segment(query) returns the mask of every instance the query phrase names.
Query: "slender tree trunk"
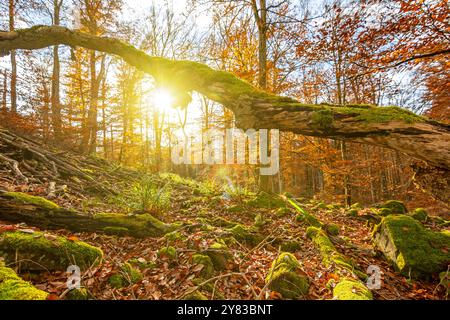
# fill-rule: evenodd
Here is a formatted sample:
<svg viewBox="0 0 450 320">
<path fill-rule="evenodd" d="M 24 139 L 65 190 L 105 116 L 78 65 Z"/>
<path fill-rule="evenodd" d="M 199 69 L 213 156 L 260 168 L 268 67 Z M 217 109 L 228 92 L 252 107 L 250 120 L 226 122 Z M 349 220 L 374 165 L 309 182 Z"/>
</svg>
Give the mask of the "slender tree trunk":
<svg viewBox="0 0 450 320">
<path fill-rule="evenodd" d="M 49 92 L 47 86 L 46 81 L 43 81 L 43 108 L 42 113 L 43 113 L 42 117 L 43 117 L 42 121 L 43 121 L 42 127 L 43 131 L 43 137 L 45 142 L 49 137 L 50 122 L 49 119 Z"/>
<path fill-rule="evenodd" d="M 17 112 L 17 71 L 16 54 L 16 50 L 11 50 L 11 69 L 10 94 L 11 110 L 12 114 Z M 9 0 L 9 27 L 10 31 L 15 31 L 15 0 Z"/>
<path fill-rule="evenodd" d="M 259 67 L 259 77 L 258 84 L 259 82 L 259 87 L 263 89 L 267 89 L 267 13 L 266 0 L 259 0 L 260 7 L 259 8 L 259 15 L 257 8 L 256 14 L 260 16 L 257 20 L 258 30 L 258 45 Z"/>
<path fill-rule="evenodd" d="M 344 175 L 343 184 L 344 193 L 345 205 L 350 207 L 351 203 L 351 195 L 350 180 L 350 176 L 347 174 Z M 348 160 L 348 152 L 346 142 L 342 141 L 341 141 L 340 145 L 341 149 L 341 158 L 344 162 Z M 346 169 L 347 167 L 347 162 L 345 165 Z"/>
<path fill-rule="evenodd" d="M 59 50 L 59 46 L 53 46 L 53 64 L 51 96 L 52 120 L 53 131 L 55 140 L 59 141 L 61 137 L 62 133 L 61 104 L 60 106 L 60 67 Z M 53 25 L 58 26 L 60 25 L 60 11 L 62 3 L 62 0 L 54 0 Z"/>
<path fill-rule="evenodd" d="M 96 55 L 95 51 L 91 51 L 89 56 L 90 74 L 90 98 L 88 111 L 87 113 L 86 124 L 82 133 L 82 142 L 81 149 L 83 153 L 89 153 L 90 149 L 91 134 L 94 126 L 95 126 L 96 122 L 94 119 L 96 120 L 96 111 L 98 100 L 98 92 L 95 88 L 97 80 L 96 67 Z"/>
<path fill-rule="evenodd" d="M 8 92 L 7 83 L 7 70 L 5 69 L 3 73 L 3 82 L 2 99 L 2 111 L 5 115 L 7 112 L 7 90 Z"/>
</svg>

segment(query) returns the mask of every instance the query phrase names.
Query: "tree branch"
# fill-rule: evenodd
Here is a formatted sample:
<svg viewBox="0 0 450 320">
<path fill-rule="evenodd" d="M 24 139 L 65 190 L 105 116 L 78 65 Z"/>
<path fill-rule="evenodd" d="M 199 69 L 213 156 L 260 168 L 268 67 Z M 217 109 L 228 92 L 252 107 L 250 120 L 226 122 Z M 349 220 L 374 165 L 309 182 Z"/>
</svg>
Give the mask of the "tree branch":
<svg viewBox="0 0 450 320">
<path fill-rule="evenodd" d="M 267 129 L 278 129 L 305 135 L 352 141 L 371 144 L 394 149 L 439 167 L 450 169 L 450 126 L 423 118 L 399 107 L 377 107 L 366 105 L 342 106 L 323 104 L 319 105 L 302 104 L 291 98 L 273 95 L 259 90 L 229 73 L 215 70 L 203 64 L 190 61 L 179 61 L 156 57 L 152 57 L 128 44 L 113 38 L 99 37 L 55 26 L 36 26 L 28 29 L 16 30 L 16 32 L 0 32 L 0 52 L 21 49 L 33 50 L 61 44 L 73 47 L 82 47 L 119 56 L 131 65 L 144 72 L 153 76 L 160 85 L 165 86 L 180 98 L 180 106 L 188 93 L 195 91 L 225 106 L 234 112 L 237 126 L 242 128 Z"/>
</svg>

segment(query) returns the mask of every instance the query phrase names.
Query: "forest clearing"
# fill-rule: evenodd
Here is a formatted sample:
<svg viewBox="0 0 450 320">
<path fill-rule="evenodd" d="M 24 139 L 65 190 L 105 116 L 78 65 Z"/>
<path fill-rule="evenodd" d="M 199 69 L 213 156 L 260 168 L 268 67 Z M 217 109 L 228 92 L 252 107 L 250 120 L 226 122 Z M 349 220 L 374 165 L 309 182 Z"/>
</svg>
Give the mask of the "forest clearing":
<svg viewBox="0 0 450 320">
<path fill-rule="evenodd" d="M 179 0 L 141 4 L 130 0 L 7 0 L 0 5 L 0 247 L 0 300 L 448 300 L 450 289 L 450 30 L 448 1 L 368 1 L 220 0 L 200 1 Z"/>
</svg>

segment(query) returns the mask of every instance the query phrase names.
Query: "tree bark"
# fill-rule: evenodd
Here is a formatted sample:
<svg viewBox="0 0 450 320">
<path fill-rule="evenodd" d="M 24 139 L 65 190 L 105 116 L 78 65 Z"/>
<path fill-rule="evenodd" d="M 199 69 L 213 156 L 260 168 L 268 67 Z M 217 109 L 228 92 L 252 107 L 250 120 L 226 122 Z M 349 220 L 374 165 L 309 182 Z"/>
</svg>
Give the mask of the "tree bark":
<svg viewBox="0 0 450 320">
<path fill-rule="evenodd" d="M 17 72 L 16 51 L 12 49 L 10 55 L 11 61 L 11 67 L 10 96 L 11 110 L 12 114 L 17 112 L 17 90 L 16 92 L 17 84 Z M 9 0 L 9 26 L 10 32 L 14 32 L 15 28 L 15 0 Z"/>
<path fill-rule="evenodd" d="M 51 98 L 52 120 L 53 131 L 54 135 L 54 138 L 57 142 L 61 138 L 62 132 L 61 105 L 60 104 L 60 67 L 59 52 L 59 48 L 57 45 L 53 47 L 53 66 L 52 77 Z M 53 25 L 58 27 L 60 24 L 60 11 L 62 3 L 62 0 L 54 0 Z"/>
<path fill-rule="evenodd" d="M 7 111 L 7 90 L 8 92 L 7 85 L 7 70 L 5 69 L 3 73 L 3 80 L 2 97 L 2 111 L 5 115 Z"/>
<path fill-rule="evenodd" d="M 342 106 L 323 104 L 319 105 L 303 104 L 291 98 L 273 95 L 259 90 L 228 73 L 214 70 L 206 65 L 189 61 L 177 61 L 150 56 L 128 44 L 112 38 L 94 36 L 60 27 L 36 26 L 12 32 L 0 32 L 0 51 L 4 54 L 9 51 L 19 49 L 37 49 L 60 44 L 79 46 L 120 56 L 127 62 L 140 70 L 153 76 L 157 82 L 172 89 L 174 93 L 183 96 L 188 92 L 196 91 L 232 110 L 235 114 L 237 127 L 245 128 L 255 128 L 278 129 L 305 135 L 352 141 L 376 145 L 394 149 L 438 167 L 450 169 L 450 125 L 432 121 L 396 107 L 375 107 L 366 105 Z"/>
</svg>

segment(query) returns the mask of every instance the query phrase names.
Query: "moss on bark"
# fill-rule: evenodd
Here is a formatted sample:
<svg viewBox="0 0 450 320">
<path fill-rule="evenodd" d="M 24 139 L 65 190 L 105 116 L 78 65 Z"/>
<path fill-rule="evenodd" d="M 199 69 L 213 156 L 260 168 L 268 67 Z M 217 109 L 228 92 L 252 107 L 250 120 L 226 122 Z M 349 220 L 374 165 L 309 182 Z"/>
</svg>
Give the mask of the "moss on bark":
<svg viewBox="0 0 450 320">
<path fill-rule="evenodd" d="M 81 241 L 72 241 L 65 238 L 38 232 L 27 233 L 19 231 L 14 232 L 5 232 L 0 234 L 0 255 L 4 257 L 6 263 L 13 264 L 17 262 L 22 270 L 54 270 L 65 271 L 69 265 L 78 265 L 81 270 L 85 270 L 92 266 L 99 265 L 102 261 L 103 253 L 100 249 L 90 245 Z"/>
</svg>

